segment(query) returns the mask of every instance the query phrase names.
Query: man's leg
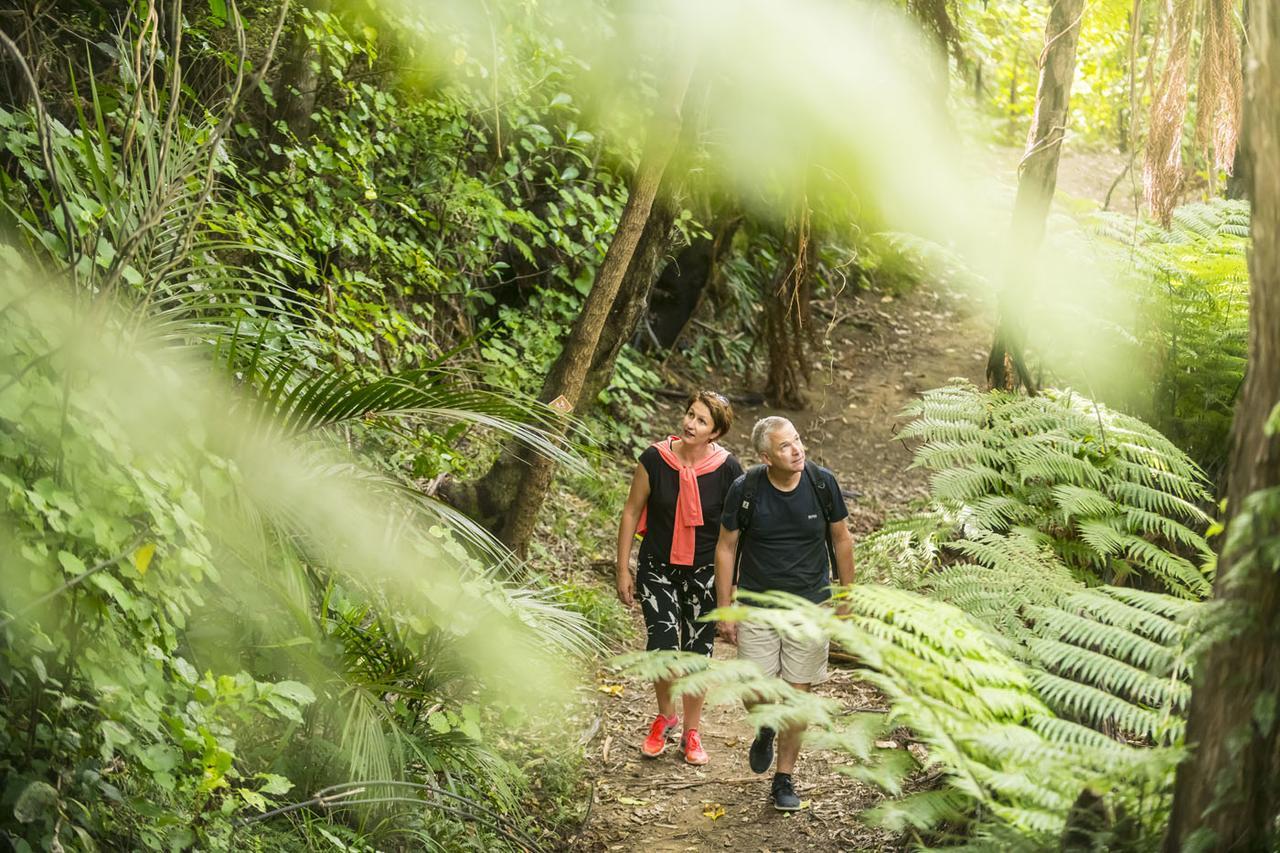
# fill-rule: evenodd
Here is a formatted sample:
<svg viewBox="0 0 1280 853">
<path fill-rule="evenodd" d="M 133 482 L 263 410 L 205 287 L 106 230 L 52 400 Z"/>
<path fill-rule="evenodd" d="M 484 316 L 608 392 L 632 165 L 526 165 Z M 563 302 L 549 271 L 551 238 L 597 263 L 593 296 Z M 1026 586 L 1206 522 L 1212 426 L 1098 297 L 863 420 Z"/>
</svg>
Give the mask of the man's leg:
<svg viewBox="0 0 1280 853">
<path fill-rule="evenodd" d="M 791 774 L 798 758 L 805 728 L 805 724 L 795 724 L 780 731 L 777 736 L 777 750 L 776 773 Z M 796 683 L 787 681 L 791 687 L 804 692 L 811 692 L 811 685 L 807 683 Z"/>
<path fill-rule="evenodd" d="M 829 644 L 825 636 L 783 638 L 781 653 L 781 676 L 791 687 L 803 692 L 811 692 L 812 686 L 826 679 Z M 775 808 L 781 811 L 793 811 L 801 808 L 801 801 L 795 791 L 792 779 L 792 773 L 798 758 L 805 725 L 797 724 L 788 727 L 779 733 L 777 763 L 771 791 L 771 798 Z"/>
<path fill-rule="evenodd" d="M 782 641 L 780 635 L 771 627 L 749 621 L 739 622 L 738 649 L 738 658 L 752 661 L 765 676 L 775 677 L 781 672 L 782 658 Z M 749 751 L 749 764 L 754 773 L 763 773 L 773 764 L 775 734 L 772 729 L 765 727 L 758 731 Z M 757 702 L 753 699 L 744 699 L 744 705 L 749 713 Z"/>
</svg>

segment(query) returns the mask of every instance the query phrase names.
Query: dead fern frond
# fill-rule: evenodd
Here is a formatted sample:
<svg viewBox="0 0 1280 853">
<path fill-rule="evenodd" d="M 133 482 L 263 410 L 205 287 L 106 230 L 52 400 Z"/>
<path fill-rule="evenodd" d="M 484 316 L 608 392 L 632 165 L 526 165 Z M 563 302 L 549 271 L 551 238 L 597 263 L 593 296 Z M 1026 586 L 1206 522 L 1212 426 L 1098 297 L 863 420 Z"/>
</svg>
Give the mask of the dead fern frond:
<svg viewBox="0 0 1280 853">
<path fill-rule="evenodd" d="M 1181 152 L 1182 127 L 1187 110 L 1191 36 L 1196 0 L 1167 0 L 1170 35 L 1170 52 L 1152 104 L 1143 176 L 1146 201 L 1154 217 L 1167 227 L 1184 180 Z"/>
<path fill-rule="evenodd" d="M 1207 0 L 1202 31 L 1202 44 L 1197 89 L 1197 116 L 1196 139 L 1202 150 L 1212 153 L 1212 166 L 1229 174 L 1232 170 L 1242 114 L 1243 85 L 1239 37 L 1234 19 L 1235 0 Z"/>
</svg>

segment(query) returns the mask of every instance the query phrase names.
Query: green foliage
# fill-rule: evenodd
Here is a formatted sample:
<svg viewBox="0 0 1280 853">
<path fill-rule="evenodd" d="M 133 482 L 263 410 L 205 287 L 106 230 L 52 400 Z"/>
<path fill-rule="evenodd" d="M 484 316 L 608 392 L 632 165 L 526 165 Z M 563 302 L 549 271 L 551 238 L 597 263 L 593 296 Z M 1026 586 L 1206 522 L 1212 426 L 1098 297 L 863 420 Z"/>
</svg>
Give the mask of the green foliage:
<svg viewBox="0 0 1280 853">
<path fill-rule="evenodd" d="M 1034 108 L 1038 79 L 1037 60 L 1043 50 L 1048 5 L 1007 0 L 985 3 L 966 2 L 960 20 L 966 57 L 958 67 L 995 124 L 1000 141 L 1022 147 Z M 1124 150 L 1134 121 L 1129 100 L 1129 75 L 1142 73 L 1130 64 L 1130 18 L 1134 4 L 1128 0 L 1104 0 L 1089 6 L 1081 21 L 1076 60 L 1075 81 L 1071 91 L 1070 129 L 1073 136 L 1088 144 Z M 1158 4 L 1143 0 L 1137 57 L 1147 57 L 1154 49 L 1158 23 Z M 1144 86 L 1138 85 L 1136 107 L 1142 117 L 1147 115 L 1149 94 Z"/>
<path fill-rule="evenodd" d="M 1198 468 L 1150 426 L 1070 393 L 1050 392 L 1037 398 L 985 393 L 959 381 L 930 392 L 907 410 L 916 417 L 901 436 L 918 441 L 916 463 L 933 471 L 931 500 L 912 514 L 890 522 L 859 544 L 859 567 L 913 590 L 863 584 L 839 592 L 835 600 L 849 615 L 780 594 L 749 597 L 768 607 L 721 610 L 722 618 L 759 620 L 787 633 L 824 634 L 860 662 L 860 676 L 882 691 L 892 708 L 887 716 L 856 715 L 850 720 L 816 697 L 797 696 L 747 670 L 680 658 L 631 661 L 639 673 L 685 675 L 681 690 L 712 689 L 720 698 L 764 697 L 752 714 L 759 723 L 807 722 L 813 743 L 844 751 L 857 762 L 846 771 L 894 795 L 869 816 L 929 844 L 962 842 L 967 850 L 1056 847 L 1073 803 L 1086 788 L 1097 793 L 1114 821 L 1101 829 L 1104 846 L 1133 850 L 1153 846 L 1167 819 L 1190 693 L 1190 664 L 1208 583 L 1190 559 L 1210 556 L 1198 529 L 1209 520 L 1195 504 L 1207 498 Z M 874 744 L 895 726 L 907 726 L 928 748 L 927 768 Z M 920 769 L 937 782 L 903 796 L 907 780 Z M 1099 583 L 1105 579 L 1152 584 L 1169 593 Z"/>
<path fill-rule="evenodd" d="M 1117 214 L 1095 215 L 1102 246 L 1128 278 L 1139 299 L 1143 320 L 1138 329 L 1139 358 L 1152 378 L 1148 392 L 1133 405 L 1134 411 L 1159 429 L 1215 477 L 1225 466 L 1233 413 L 1243 378 L 1247 352 L 1249 203 L 1216 199 L 1213 203 L 1186 205 L 1175 210 L 1169 230 Z"/>
<path fill-rule="evenodd" d="M 868 538 L 862 549 L 869 558 L 903 545 L 903 533 L 918 534 L 926 524 L 935 526 L 918 545 L 936 555 L 938 538 L 972 539 L 977 532 L 1026 531 L 1035 541 L 1045 544 L 1080 579 L 1091 583 L 1123 581 L 1135 575 L 1185 598 L 1203 597 L 1210 588 L 1205 572 L 1191 560 L 1208 561 L 1212 554 L 1200 532 L 1210 520 L 1197 504 L 1209 502 L 1202 473 L 1171 441 L 1140 421 L 1069 392 L 1050 391 L 1033 398 L 993 392 L 984 395 L 967 383 L 959 382 L 928 392 L 905 411 L 916 418 L 900 433 L 905 440 L 921 439 L 913 464 L 935 471 L 931 479 L 932 508 L 928 516 Z"/>
<path fill-rule="evenodd" d="M 464 99 L 425 98 L 403 114 L 390 92 L 345 78 L 357 55 L 372 57 L 373 35 L 349 38 L 338 19 L 310 16 L 325 61 L 344 94 L 338 104 L 322 101 L 320 129 L 341 139 L 301 143 L 284 159 L 289 173 L 265 173 L 246 155 L 257 130 L 163 93 L 133 91 L 137 78 L 95 79 L 71 126 L 48 124 L 58 184 L 40 156 L 34 114 L 0 112 L 14 169 L 2 179 L 5 208 L 28 257 L 73 273 L 79 298 L 95 296 L 119 357 L 152 339 L 210 362 L 240 387 L 223 408 L 252 428 L 230 436 L 170 390 L 177 367 L 147 360 L 141 394 L 120 394 L 41 334 L 66 323 L 25 314 L 26 297 L 5 300 L 0 413 L 5 425 L 3 538 L 17 557 L 5 560 L 0 656 L 0 762 L 5 776 L 3 828 L 31 844 L 216 849 L 293 846 L 274 824 L 232 831 L 233 822 L 320 786 L 349 780 L 446 781 L 458 795 L 506 812 L 524 808 L 530 780 L 520 768 L 522 718 L 502 691 L 478 677 L 474 635 L 500 637 L 500 624 L 475 625 L 474 602 L 529 627 L 524 656 L 589 654 L 596 636 L 551 590 L 502 586 L 452 540 L 451 528 L 492 558 L 494 543 L 467 520 L 405 488 L 399 472 L 360 470 L 325 447 L 340 435 L 426 476 L 458 459 L 459 421 L 537 437 L 547 417 L 514 393 L 491 394 L 436 359 L 448 337 L 426 324 L 467 285 L 498 269 L 520 222 L 544 223 L 503 203 L 504 192 L 529 205 L 531 174 L 519 173 L 495 192 L 471 174 L 472 141 L 460 141 L 456 160 L 428 156 L 442 122 L 468 118 Z M 372 538 L 422 568 L 429 607 L 356 572 L 371 569 L 369 542 L 332 542 L 307 521 L 306 494 L 335 479 L 361 483 L 389 510 Z M 374 844 L 403 832 L 430 844 L 492 849 L 492 833 L 419 808 L 405 815 L 373 803 L 341 812 L 342 820 L 365 825 Z M 287 510 L 264 508 L 293 485 L 268 480 L 266 459 L 242 469 L 231 457 L 271 437 L 286 438 L 311 466 Z M 419 191 L 417 167 L 434 164 L 471 184 L 470 197 L 443 183 L 437 201 L 456 203 L 424 233 L 404 208 Z M 578 236 L 557 235 L 556 251 L 600 254 L 612 218 L 593 185 L 575 198 L 602 217 Z M 591 135 L 570 128 L 569 153 L 547 140 L 546 155 L 586 159 Z M 459 228 L 487 204 L 485 240 Z M 484 287 L 463 293 L 466 323 L 487 295 Z M 436 573 L 449 564 L 465 570 L 464 586 L 454 589 Z M 314 836 L 366 843 L 332 824 Z M 557 271 L 577 289 L 587 266 Z M 510 728 L 515 745 L 492 736 Z M 79 330 L 89 344 L 97 323 Z M 114 325 L 115 307 L 130 317 Z"/>
</svg>

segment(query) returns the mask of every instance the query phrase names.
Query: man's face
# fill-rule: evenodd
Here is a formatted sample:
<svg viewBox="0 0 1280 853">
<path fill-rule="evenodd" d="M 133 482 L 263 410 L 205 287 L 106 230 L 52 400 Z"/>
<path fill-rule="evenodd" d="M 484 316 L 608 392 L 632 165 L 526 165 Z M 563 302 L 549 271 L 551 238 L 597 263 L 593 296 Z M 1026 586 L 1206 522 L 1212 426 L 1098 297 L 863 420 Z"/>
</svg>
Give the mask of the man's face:
<svg viewBox="0 0 1280 853">
<path fill-rule="evenodd" d="M 770 449 L 763 454 L 765 463 L 772 469 L 782 472 L 803 472 L 805 461 L 805 450 L 799 435 L 794 426 L 788 422 L 783 427 L 772 432 L 770 436 Z"/>
</svg>

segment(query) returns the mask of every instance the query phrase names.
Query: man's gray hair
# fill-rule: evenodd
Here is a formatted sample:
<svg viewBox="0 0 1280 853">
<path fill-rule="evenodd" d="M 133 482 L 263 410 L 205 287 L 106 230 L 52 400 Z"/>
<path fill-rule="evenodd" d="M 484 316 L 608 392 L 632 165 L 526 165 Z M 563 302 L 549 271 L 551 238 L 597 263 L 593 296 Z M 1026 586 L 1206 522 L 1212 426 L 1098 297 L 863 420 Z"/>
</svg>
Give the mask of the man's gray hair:
<svg viewBox="0 0 1280 853">
<path fill-rule="evenodd" d="M 759 453 L 766 453 L 770 448 L 770 441 L 772 434 L 787 426 L 793 426 L 789 419 L 779 416 L 768 416 L 758 420 L 755 424 L 752 431 L 752 443 L 755 450 Z"/>
</svg>

